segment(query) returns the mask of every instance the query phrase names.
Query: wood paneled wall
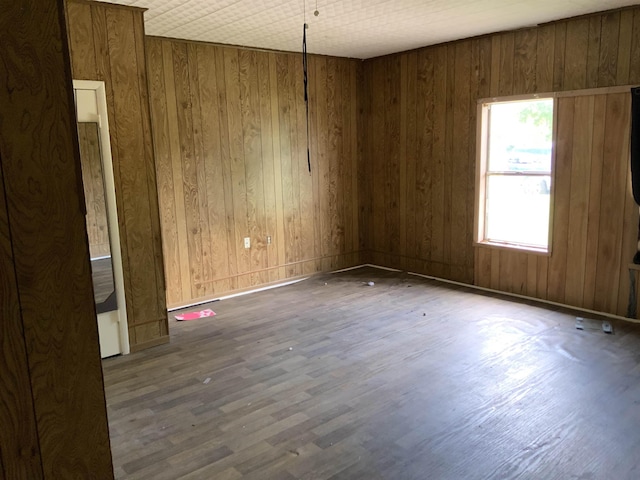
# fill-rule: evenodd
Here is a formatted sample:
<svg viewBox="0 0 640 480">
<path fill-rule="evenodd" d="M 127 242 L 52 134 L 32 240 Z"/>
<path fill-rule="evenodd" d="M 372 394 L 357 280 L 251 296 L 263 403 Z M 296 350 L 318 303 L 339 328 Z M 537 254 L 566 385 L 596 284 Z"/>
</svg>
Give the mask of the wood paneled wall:
<svg viewBox="0 0 640 480">
<path fill-rule="evenodd" d="M 0 376 L 3 384 L 0 401 L 0 475 L 0 479 L 10 478 L 31 479 L 42 478 L 41 458 L 39 449 L 27 354 L 24 341 L 24 328 L 19 303 L 19 296 L 11 242 L 2 168 L 0 168 L 0 346 L 2 353 L 0 357 Z M 2 154 L 0 150 L 0 165 L 2 165 Z"/>
<path fill-rule="evenodd" d="M 640 83 L 640 7 L 563 21 L 534 28 L 474 38 L 365 61 L 364 68 L 365 141 L 363 179 L 360 203 L 364 208 L 361 220 L 366 258 L 372 262 L 469 283 L 486 283 L 474 268 L 484 250 L 472 246 L 473 232 L 476 148 L 476 102 L 481 98 L 540 92 L 562 91 Z M 515 259 L 503 252 L 482 259 L 482 269 L 490 269 L 499 280 L 490 284 L 502 290 L 520 290 L 524 274 L 530 279 L 525 291 L 533 296 L 532 280 L 546 278 L 544 272 L 538 272 L 537 257 L 526 256 Z M 539 298 L 561 299 L 573 305 L 588 306 L 620 314 L 620 297 L 624 295 L 624 279 L 597 286 L 608 291 L 599 299 L 584 300 L 589 293 L 570 292 L 565 295 L 567 281 L 549 277 L 550 283 L 534 293 Z M 560 265 L 578 258 L 566 248 L 557 248 L 552 254 L 549 265 Z M 557 216 L 573 207 L 567 192 L 558 192 L 555 209 Z M 619 207 L 603 197 L 601 219 L 620 213 L 609 210 Z M 614 244 L 608 258 L 621 258 L 626 262 L 627 251 Z M 585 270 L 596 268 L 594 263 L 605 261 L 586 255 Z M 620 272 L 614 263 L 606 267 L 612 279 Z M 605 231 L 599 231 L 596 241 L 609 241 Z"/>
<path fill-rule="evenodd" d="M 67 8 L 71 54 L 74 79 L 105 81 L 118 213 L 130 342 L 133 350 L 169 341 L 168 333 L 162 249 L 153 145 L 150 123 L 144 37 L 143 10 L 104 3 L 67 0 Z"/>
<path fill-rule="evenodd" d="M 87 213 L 86 222 L 90 253 L 91 259 L 110 255 L 110 246 L 102 165 L 97 123 L 78 123 L 78 132 L 84 192 Z"/>
<path fill-rule="evenodd" d="M 97 479 L 113 478 L 106 409 L 84 216 L 78 143 L 75 127 L 71 74 L 64 27 L 64 3 L 56 0 L 0 0 L 0 9 L 0 147 L 0 478 L 20 480 L 76 478 Z"/>
<path fill-rule="evenodd" d="M 476 252 L 475 282 L 481 286 L 625 316 L 627 312 L 629 287 L 628 266 L 635 252 L 638 229 L 638 210 L 631 192 L 629 160 L 630 93 L 579 96 L 558 99 L 557 132 L 552 243 L 550 256 L 479 247 Z"/>
<path fill-rule="evenodd" d="M 273 53 L 148 37 L 147 50 L 153 131 L 154 135 L 169 307 L 218 296 L 222 293 L 266 284 L 319 271 L 346 267 L 359 264 L 358 203 L 358 97 L 361 61 L 313 56 L 309 61 L 311 173 L 307 170 L 305 106 L 303 96 L 301 54 Z M 250 237 L 251 247 L 244 249 L 243 238 Z"/>
</svg>

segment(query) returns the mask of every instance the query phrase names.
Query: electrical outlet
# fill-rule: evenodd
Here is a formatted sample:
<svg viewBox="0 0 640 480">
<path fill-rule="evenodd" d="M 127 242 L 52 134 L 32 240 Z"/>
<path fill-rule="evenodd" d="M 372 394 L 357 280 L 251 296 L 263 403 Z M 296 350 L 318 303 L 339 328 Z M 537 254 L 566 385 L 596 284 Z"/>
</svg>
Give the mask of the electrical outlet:
<svg viewBox="0 0 640 480">
<path fill-rule="evenodd" d="M 249 249 L 250 247 L 250 237 L 245 237 L 244 240 L 244 245 L 245 249 Z"/>
<path fill-rule="evenodd" d="M 269 236 L 267 236 L 267 243 L 269 246 L 272 242 L 272 238 L 269 234 Z"/>
</svg>

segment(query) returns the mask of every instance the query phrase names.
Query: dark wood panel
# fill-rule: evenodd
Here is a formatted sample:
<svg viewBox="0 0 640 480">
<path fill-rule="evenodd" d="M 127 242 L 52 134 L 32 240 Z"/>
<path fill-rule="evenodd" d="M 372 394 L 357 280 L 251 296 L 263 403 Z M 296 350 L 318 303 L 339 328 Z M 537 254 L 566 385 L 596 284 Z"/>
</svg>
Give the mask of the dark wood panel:
<svg viewBox="0 0 640 480">
<path fill-rule="evenodd" d="M 617 71 L 618 67 L 618 46 L 620 26 L 620 12 L 612 12 L 603 14 L 602 19 L 601 32 L 599 76 L 598 86 L 602 87 L 616 84 Z"/>
<path fill-rule="evenodd" d="M 301 78 L 302 64 L 298 55 L 271 53 L 154 38 L 147 38 L 152 120 L 159 172 L 168 173 L 160 182 L 159 197 L 166 254 L 166 276 L 169 280 L 168 302 L 173 306 L 213 297 L 236 290 L 329 269 L 351 266 L 357 261 L 358 242 L 357 185 L 357 76 L 359 61 L 310 56 L 310 134 L 312 173 L 308 173 L 306 153 L 306 117 Z M 250 237 L 251 248 L 244 249 L 244 237 Z"/>
<path fill-rule="evenodd" d="M 633 20 L 631 36 L 630 68 L 629 69 L 629 83 L 634 84 L 640 83 L 640 64 L 637 60 L 640 56 L 640 9 L 633 9 Z"/>
<path fill-rule="evenodd" d="M 531 93 L 536 91 L 536 58 L 538 43 L 538 29 L 527 29 L 516 32 L 514 49 L 514 90 L 525 93 Z"/>
<path fill-rule="evenodd" d="M 536 70 L 536 91 L 541 92 L 549 92 L 553 90 L 553 70 L 555 58 L 555 25 L 552 24 L 538 28 L 537 33 Z"/>
<path fill-rule="evenodd" d="M 0 203 L 0 253 L 2 288 L 0 299 L 2 340 L 0 407 L 2 426 L 1 466 L 7 478 L 113 478 L 97 328 L 92 288 L 82 189 L 82 181 L 65 26 L 64 2 L 2 1 L 0 5 L 0 61 L 4 73 L 0 78 L 0 188 L 3 197 Z M 10 372 L 5 372 L 6 361 L 17 361 Z M 6 407 L 11 409 L 12 418 L 5 418 Z M 7 434 L 14 434 L 14 438 L 5 443 Z M 26 367 L 30 380 L 25 384 Z M 12 254 L 7 251 L 9 240 Z"/>
<path fill-rule="evenodd" d="M 0 148 L 0 319 L 0 348 L 2 352 L 0 356 L 0 376 L 3 384 L 0 402 L 0 446 L 0 478 L 13 479 L 39 479 L 43 478 L 38 440 L 38 435 L 29 375 L 28 362 L 24 338 L 24 331 L 19 304 L 19 297 L 11 241 L 2 168 L 2 152 Z M 5 53 L 0 48 L 0 63 L 6 65 L 3 59 Z"/>
</svg>

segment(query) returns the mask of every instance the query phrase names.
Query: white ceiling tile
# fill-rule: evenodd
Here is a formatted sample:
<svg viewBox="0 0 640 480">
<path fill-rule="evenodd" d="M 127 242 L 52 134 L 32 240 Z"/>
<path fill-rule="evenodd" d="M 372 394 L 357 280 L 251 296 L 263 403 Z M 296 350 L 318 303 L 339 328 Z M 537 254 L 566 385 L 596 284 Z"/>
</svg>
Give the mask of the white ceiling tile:
<svg viewBox="0 0 640 480">
<path fill-rule="evenodd" d="M 214 0 L 109 0 L 114 3 L 146 8 L 145 25 L 146 33 L 152 35 L 288 51 L 300 51 L 306 10 L 308 49 L 311 53 L 360 58 L 368 58 L 472 36 L 530 26 L 569 17 L 636 4 L 638 0 L 515 0 L 319 0 Z M 313 16 L 316 5 L 321 15 Z"/>
</svg>

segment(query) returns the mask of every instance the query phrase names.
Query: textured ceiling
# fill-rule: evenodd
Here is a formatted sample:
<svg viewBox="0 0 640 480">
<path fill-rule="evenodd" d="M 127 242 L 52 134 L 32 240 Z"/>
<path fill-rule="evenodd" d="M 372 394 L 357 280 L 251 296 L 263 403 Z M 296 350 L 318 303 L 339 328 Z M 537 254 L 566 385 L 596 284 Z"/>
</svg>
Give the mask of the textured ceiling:
<svg viewBox="0 0 640 480">
<path fill-rule="evenodd" d="M 316 0 L 111 0 L 111 2 L 147 8 L 145 15 L 146 34 L 150 35 L 290 51 L 300 51 L 303 24 L 306 10 L 308 45 L 308 52 L 345 57 L 368 58 L 472 36 L 534 25 L 559 19 L 625 6 L 637 4 L 638 0 L 342 0 L 317 0 L 318 16 L 314 16 Z"/>
</svg>

